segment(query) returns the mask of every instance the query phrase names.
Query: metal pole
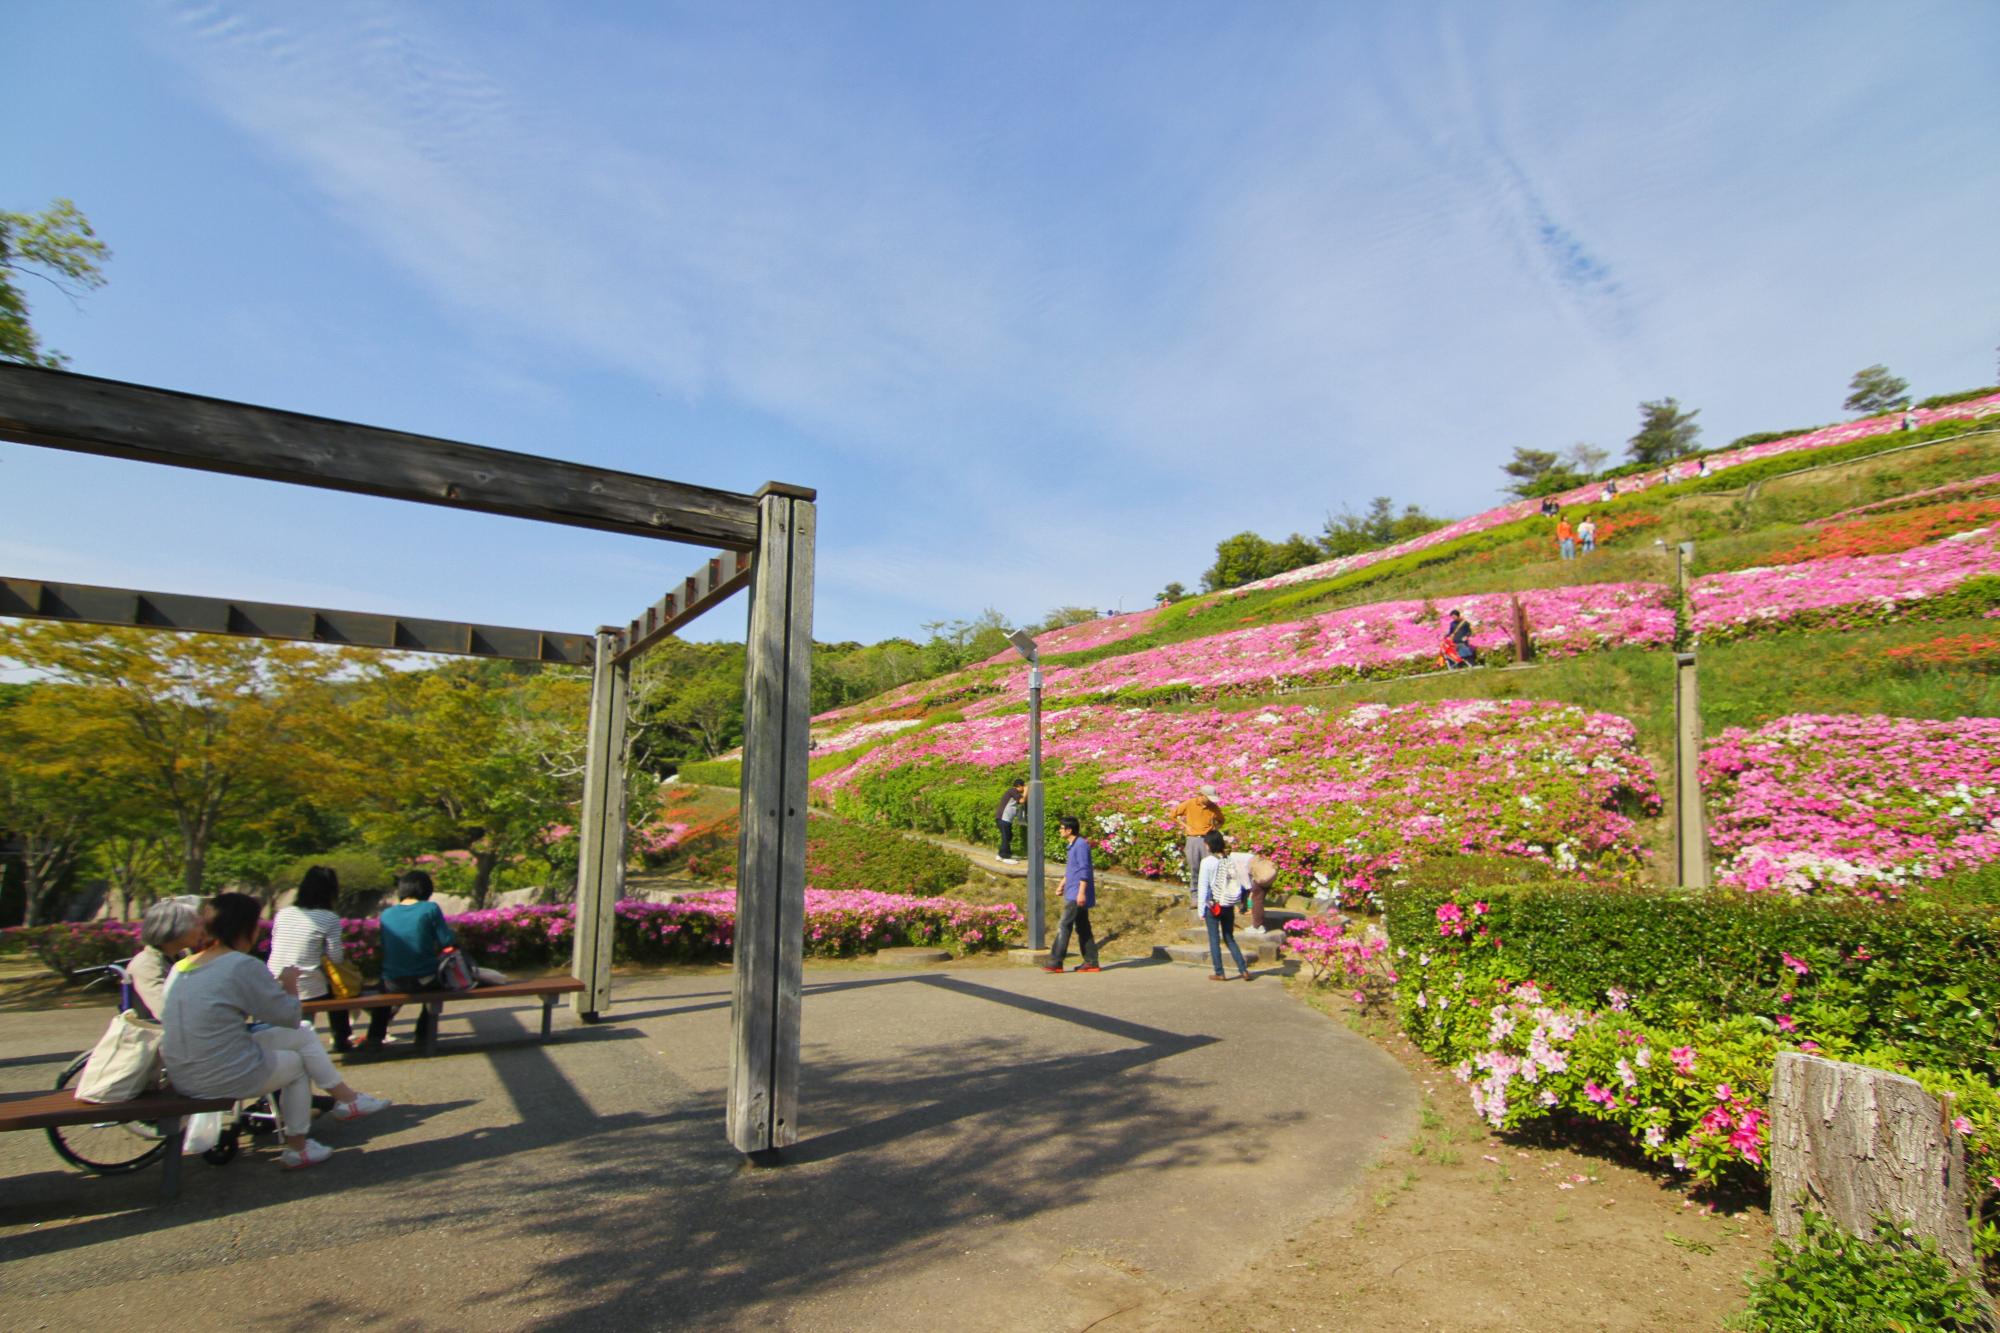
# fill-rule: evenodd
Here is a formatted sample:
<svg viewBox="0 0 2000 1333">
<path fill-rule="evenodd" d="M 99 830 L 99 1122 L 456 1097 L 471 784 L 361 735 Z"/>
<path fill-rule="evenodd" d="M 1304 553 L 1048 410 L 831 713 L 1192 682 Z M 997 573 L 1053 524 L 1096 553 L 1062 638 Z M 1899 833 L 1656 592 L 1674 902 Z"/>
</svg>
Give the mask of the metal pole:
<svg viewBox="0 0 2000 1333">
<path fill-rule="evenodd" d="M 1700 783 L 1699 768 L 1702 731 L 1700 716 L 1696 653 L 1676 654 L 1676 868 L 1679 882 L 1683 887 L 1707 889 L 1710 885 L 1703 795 Z"/>
<path fill-rule="evenodd" d="M 1028 839 L 1029 872 L 1027 883 L 1027 914 L 1031 948 L 1039 953 L 1046 948 L 1044 899 L 1045 889 L 1045 829 L 1044 792 L 1041 768 L 1041 719 L 1042 673 L 1038 664 L 1031 664 L 1029 692 L 1030 776 L 1028 791 L 1029 822 Z"/>
</svg>

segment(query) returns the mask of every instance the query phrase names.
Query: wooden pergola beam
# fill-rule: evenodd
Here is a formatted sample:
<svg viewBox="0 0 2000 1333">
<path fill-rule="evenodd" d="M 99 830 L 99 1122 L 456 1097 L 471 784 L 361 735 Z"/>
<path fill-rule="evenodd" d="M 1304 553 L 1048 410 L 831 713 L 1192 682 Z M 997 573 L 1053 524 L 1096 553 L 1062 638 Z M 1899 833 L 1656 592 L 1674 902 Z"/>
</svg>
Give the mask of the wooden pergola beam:
<svg viewBox="0 0 2000 1333">
<path fill-rule="evenodd" d="M 732 552 L 711 558 L 677 588 L 669 592 L 629 623 L 620 636 L 616 659 L 627 663 L 749 584 L 753 571 L 753 560 L 748 553 Z"/>
<path fill-rule="evenodd" d="M 0 617 L 7 617 L 144 628 L 565 665 L 591 665 L 594 646 L 590 635 L 149 591 L 7 578 L 0 580 Z"/>
<path fill-rule="evenodd" d="M 757 540 L 757 497 L 421 435 L 11 363 L 0 363 L 0 440 L 405 500 L 738 551 L 753 550 Z"/>
</svg>

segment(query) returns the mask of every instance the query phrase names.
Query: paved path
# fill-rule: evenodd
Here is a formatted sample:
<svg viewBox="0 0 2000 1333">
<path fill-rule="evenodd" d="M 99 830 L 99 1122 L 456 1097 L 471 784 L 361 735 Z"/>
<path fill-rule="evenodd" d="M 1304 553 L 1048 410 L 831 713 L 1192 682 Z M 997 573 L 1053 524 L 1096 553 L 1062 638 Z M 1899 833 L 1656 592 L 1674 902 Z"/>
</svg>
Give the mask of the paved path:
<svg viewBox="0 0 2000 1333">
<path fill-rule="evenodd" d="M 620 978 L 612 1024 L 560 1030 L 549 1047 L 527 1041 L 535 1016 L 528 1008 L 473 1008 L 448 1021 L 440 1058 L 388 1060 L 352 1070 L 356 1085 L 398 1098 L 399 1106 L 365 1122 L 323 1125 L 318 1135 L 340 1151 L 322 1168 L 286 1175 L 263 1146 L 221 1169 L 190 1161 L 181 1203 L 155 1207 L 157 1175 L 88 1179 L 65 1168 L 38 1134 L 0 1135 L 0 1300 L 9 1329 L 88 1327 L 324 1329 L 348 1323 L 388 1329 L 449 1327 L 1078 1329 L 1149 1296 L 1196 1284 L 1231 1255 L 1248 1256 L 1340 1206 L 1376 1154 L 1411 1131 L 1417 1094 L 1391 1058 L 1283 994 L 1277 978 L 1217 986 L 1184 969 L 1133 962 L 1091 977 L 961 963 L 926 972 L 808 969 L 802 1141 L 779 1169 L 747 1168 L 721 1134 L 730 976 L 724 971 Z M 102 1010 L 7 1015 L 0 1029 L 0 1088 L 39 1088 L 103 1027 Z"/>
</svg>

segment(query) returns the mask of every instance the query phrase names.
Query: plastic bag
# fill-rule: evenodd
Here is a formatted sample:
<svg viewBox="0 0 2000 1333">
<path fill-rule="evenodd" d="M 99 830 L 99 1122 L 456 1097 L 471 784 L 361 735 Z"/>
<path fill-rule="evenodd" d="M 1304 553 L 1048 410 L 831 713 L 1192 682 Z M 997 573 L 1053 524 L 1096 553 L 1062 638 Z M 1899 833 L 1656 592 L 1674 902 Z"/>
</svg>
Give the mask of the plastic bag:
<svg viewBox="0 0 2000 1333">
<path fill-rule="evenodd" d="M 183 1151 L 190 1154 L 203 1153 L 216 1146 L 223 1128 L 223 1112 L 209 1111 L 194 1114 L 188 1118 L 183 1143 Z"/>
</svg>

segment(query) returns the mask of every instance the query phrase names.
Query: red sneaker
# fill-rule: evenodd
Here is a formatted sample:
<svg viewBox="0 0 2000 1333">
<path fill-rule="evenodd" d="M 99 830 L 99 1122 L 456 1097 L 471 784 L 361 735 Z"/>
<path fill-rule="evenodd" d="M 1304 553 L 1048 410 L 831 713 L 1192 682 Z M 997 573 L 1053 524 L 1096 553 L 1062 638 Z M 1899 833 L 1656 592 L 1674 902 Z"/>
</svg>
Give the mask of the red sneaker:
<svg viewBox="0 0 2000 1333">
<path fill-rule="evenodd" d="M 1060 974 L 1064 972 L 1064 968 L 1058 965 L 1046 964 L 1041 967 L 1043 972 Z"/>
<path fill-rule="evenodd" d="M 1080 973 L 1096 973 L 1102 970 L 1098 965 L 1092 964 L 1084 964 L 1075 970 Z"/>
</svg>

